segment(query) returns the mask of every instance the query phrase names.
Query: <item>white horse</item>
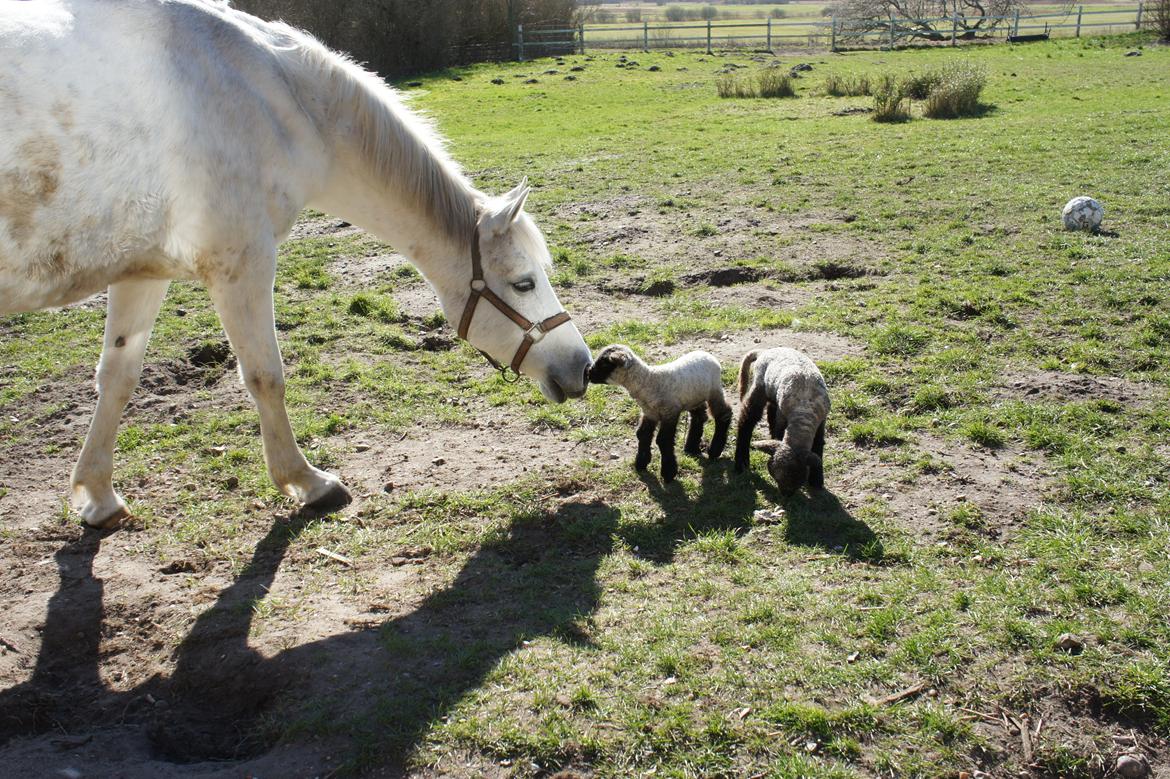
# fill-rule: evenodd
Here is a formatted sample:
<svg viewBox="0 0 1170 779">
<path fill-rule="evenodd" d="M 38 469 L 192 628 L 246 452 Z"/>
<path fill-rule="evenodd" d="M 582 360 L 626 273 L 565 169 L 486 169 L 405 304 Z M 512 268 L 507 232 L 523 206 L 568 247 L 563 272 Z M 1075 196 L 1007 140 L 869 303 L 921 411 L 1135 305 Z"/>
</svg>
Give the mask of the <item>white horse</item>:
<svg viewBox="0 0 1170 779">
<path fill-rule="evenodd" d="M 144 350 L 171 279 L 197 279 L 206 285 L 239 362 L 241 375 L 259 410 L 268 473 L 283 492 L 315 508 L 337 507 L 351 499 L 338 477 L 310 466 L 294 440 L 284 404 L 284 377 L 272 312 L 276 249 L 306 204 L 362 226 L 406 254 L 435 289 L 448 320 L 460 323 L 460 334 L 489 357 L 537 380 L 545 397 L 557 403 L 584 394 L 591 351 L 563 312 L 547 278 L 548 250 L 540 231 L 522 210 L 529 189 L 524 183 L 498 199 L 477 191 L 444 152 L 439 138 L 378 78 L 288 25 L 268 23 L 212 0 L 0 0 L 0 315 L 64 305 L 108 288 L 108 311 L 97 377 L 98 404 L 72 479 L 74 499 L 86 524 L 101 527 L 128 514 L 112 483 L 114 437 L 126 403 L 140 376 Z"/>
</svg>

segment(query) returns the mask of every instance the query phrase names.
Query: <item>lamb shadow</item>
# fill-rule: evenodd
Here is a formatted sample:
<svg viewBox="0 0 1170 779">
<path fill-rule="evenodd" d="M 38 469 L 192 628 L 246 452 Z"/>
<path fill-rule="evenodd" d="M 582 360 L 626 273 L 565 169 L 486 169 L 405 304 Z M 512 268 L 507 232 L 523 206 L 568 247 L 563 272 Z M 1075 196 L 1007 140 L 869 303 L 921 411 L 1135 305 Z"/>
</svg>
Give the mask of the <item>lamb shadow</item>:
<svg viewBox="0 0 1170 779">
<path fill-rule="evenodd" d="M 843 555 L 851 559 L 877 563 L 884 559 L 884 548 L 882 542 L 866 523 L 854 517 L 830 490 L 803 490 L 782 501 L 787 518 L 785 539 L 791 544 L 815 547 Z"/>
<path fill-rule="evenodd" d="M 775 489 L 745 474 L 735 474 L 732 461 L 726 457 L 711 461 L 702 458 L 699 491 L 692 499 L 677 481 L 664 485 L 649 471 L 638 474 L 651 497 L 663 510 L 663 518 L 641 522 L 624 521 L 620 533 L 624 541 L 638 550 L 640 556 L 658 563 L 672 562 L 678 544 L 701 533 L 723 530 L 734 530 L 738 536 L 747 530 L 756 508 L 756 491 L 761 490 L 778 495 Z"/>
</svg>

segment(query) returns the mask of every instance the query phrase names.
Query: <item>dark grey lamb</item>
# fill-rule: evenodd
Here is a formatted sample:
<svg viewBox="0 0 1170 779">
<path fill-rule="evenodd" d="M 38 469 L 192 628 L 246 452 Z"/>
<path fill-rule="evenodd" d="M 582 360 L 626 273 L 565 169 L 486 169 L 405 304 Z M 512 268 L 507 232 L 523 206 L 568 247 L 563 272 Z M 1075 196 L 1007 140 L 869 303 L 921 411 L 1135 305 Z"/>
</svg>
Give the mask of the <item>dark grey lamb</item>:
<svg viewBox="0 0 1170 779">
<path fill-rule="evenodd" d="M 772 455 L 767 467 L 784 495 L 790 495 L 806 484 L 817 489 L 823 488 L 823 457 L 825 421 L 831 406 L 828 390 L 820 371 L 808 357 L 794 349 L 781 347 L 748 352 L 742 360 L 739 373 L 740 402 L 735 457 L 736 470 L 741 471 L 748 466 L 753 431 L 766 409 L 771 439 L 754 446 Z"/>
</svg>

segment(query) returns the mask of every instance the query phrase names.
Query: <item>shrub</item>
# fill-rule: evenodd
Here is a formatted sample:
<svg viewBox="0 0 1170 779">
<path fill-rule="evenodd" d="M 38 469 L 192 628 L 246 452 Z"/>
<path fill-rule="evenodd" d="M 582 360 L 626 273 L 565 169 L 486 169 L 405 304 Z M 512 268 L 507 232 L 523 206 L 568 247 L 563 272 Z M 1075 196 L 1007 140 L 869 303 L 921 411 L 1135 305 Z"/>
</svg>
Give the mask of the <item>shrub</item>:
<svg viewBox="0 0 1170 779">
<path fill-rule="evenodd" d="M 831 74 L 825 78 L 824 86 L 825 94 L 832 96 L 868 96 L 872 94 L 872 85 L 868 75 L 845 75 Z"/>
<path fill-rule="evenodd" d="M 980 93 L 986 82 L 986 71 L 981 67 L 968 62 L 949 65 L 939 72 L 939 81 L 930 91 L 925 102 L 924 115 L 931 118 L 953 118 L 977 115 L 983 111 L 983 106 L 979 101 Z"/>
<path fill-rule="evenodd" d="M 1148 7 L 1145 25 L 1153 28 L 1157 33 L 1162 41 L 1170 42 L 1170 0 L 1155 0 L 1152 7 Z"/>
<path fill-rule="evenodd" d="M 625 16 L 626 22 L 631 23 L 642 22 L 642 13 L 640 9 L 633 9 L 625 11 Z"/>
<path fill-rule="evenodd" d="M 931 92 L 942 80 L 942 74 L 937 71 L 927 71 L 926 73 L 909 75 L 902 80 L 900 90 L 903 96 L 915 100 L 925 101 Z"/>
<path fill-rule="evenodd" d="M 719 97 L 724 98 L 747 98 L 756 97 L 756 93 L 754 85 L 748 80 L 737 76 L 733 74 L 727 74 L 722 76 L 717 80 L 716 84 Z"/>
<path fill-rule="evenodd" d="M 762 71 L 758 74 L 758 93 L 760 98 L 772 98 L 795 97 L 795 90 L 791 75 L 776 68 L 770 68 Z"/>
<path fill-rule="evenodd" d="M 664 15 L 667 20 L 671 22 L 681 22 L 687 20 L 687 11 L 683 6 L 673 5 L 667 7 L 664 12 Z"/>
<path fill-rule="evenodd" d="M 705 5 L 700 11 L 700 18 L 704 20 L 713 20 L 718 18 L 719 12 L 715 6 L 711 5 Z"/>
<path fill-rule="evenodd" d="M 910 115 L 905 98 L 894 78 L 887 75 L 882 78 L 873 90 L 874 106 L 872 117 L 874 121 L 886 123 L 909 121 Z"/>
</svg>

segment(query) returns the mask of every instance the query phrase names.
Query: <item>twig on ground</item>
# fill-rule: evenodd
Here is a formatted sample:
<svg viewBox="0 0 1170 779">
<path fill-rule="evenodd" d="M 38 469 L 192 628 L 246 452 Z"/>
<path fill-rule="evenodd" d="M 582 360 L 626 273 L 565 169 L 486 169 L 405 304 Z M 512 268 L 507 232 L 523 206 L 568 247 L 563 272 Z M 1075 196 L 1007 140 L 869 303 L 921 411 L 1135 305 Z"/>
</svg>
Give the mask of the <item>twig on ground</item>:
<svg viewBox="0 0 1170 779">
<path fill-rule="evenodd" d="M 327 549 L 323 547 L 320 547 L 315 550 L 319 554 L 348 566 L 353 566 L 353 562 L 351 559 Z"/>
<path fill-rule="evenodd" d="M 892 704 L 907 698 L 917 695 L 927 689 L 928 685 L 924 682 L 920 682 L 898 692 L 888 695 L 883 698 L 873 701 L 873 704 L 879 706 Z"/>
</svg>

